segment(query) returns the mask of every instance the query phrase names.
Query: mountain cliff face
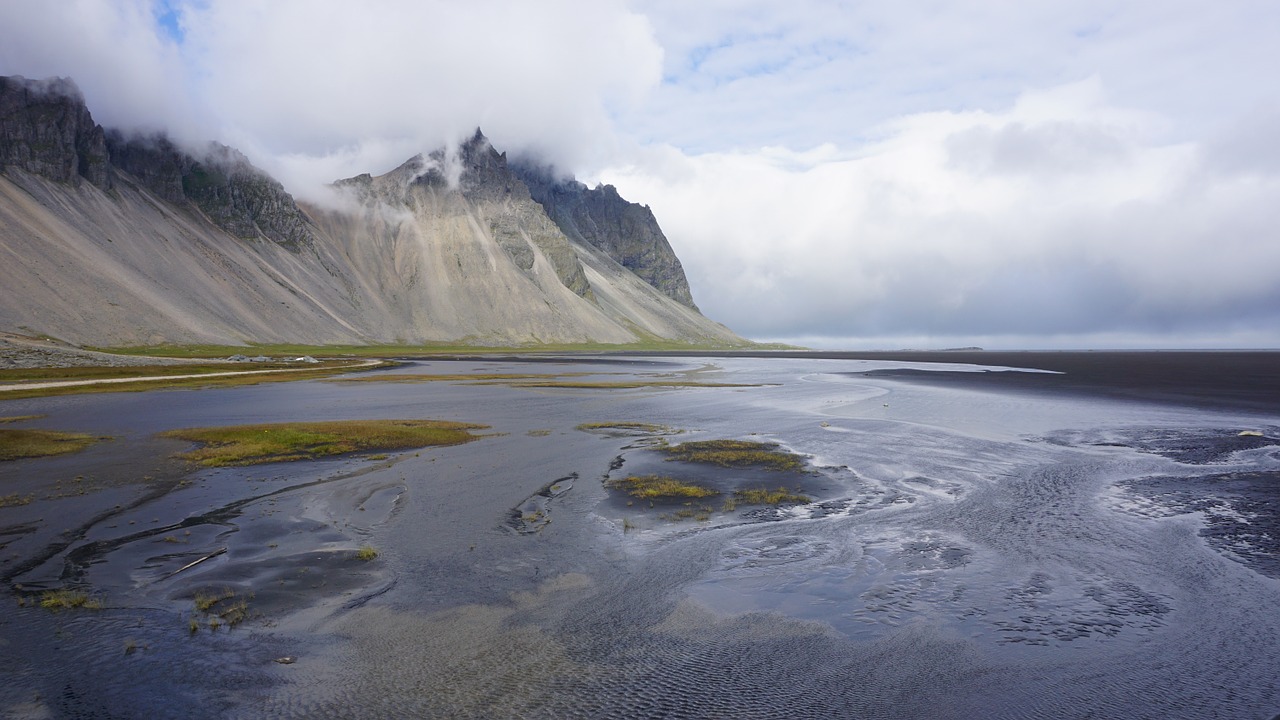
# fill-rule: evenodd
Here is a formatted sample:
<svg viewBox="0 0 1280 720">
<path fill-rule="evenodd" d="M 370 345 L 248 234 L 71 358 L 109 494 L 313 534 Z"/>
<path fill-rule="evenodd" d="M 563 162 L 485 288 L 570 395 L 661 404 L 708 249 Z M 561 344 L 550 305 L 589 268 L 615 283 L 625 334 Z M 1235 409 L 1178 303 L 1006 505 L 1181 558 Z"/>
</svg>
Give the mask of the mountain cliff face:
<svg viewBox="0 0 1280 720">
<path fill-rule="evenodd" d="M 191 151 L 160 137 L 129 137 L 97 127 L 72 83 L 0 78 L 0 254 L 0 329 L 46 334 L 75 343 L 101 345 L 279 342 L 315 344 L 460 342 L 477 344 L 616 343 L 657 340 L 734 346 L 745 342 L 662 287 L 663 273 L 636 262 L 652 233 L 596 244 L 603 233 L 566 233 L 537 196 L 479 132 L 455 149 L 417 156 L 383 176 L 362 175 L 335 183 L 344 200 L 340 210 L 300 204 L 235 150 L 214 144 Z M 664 238 L 653 257 L 673 256 Z M 620 217 L 625 209 L 583 217 Z M 631 272 L 623 259 L 646 274 Z"/>
<path fill-rule="evenodd" d="M 688 307 L 696 309 L 682 266 L 649 208 L 623 199 L 612 185 L 600 185 L 593 189 L 573 179 L 557 179 L 550 169 L 529 163 L 515 165 L 515 172 L 528 188 L 534 200 L 538 202 L 566 236 L 578 242 L 588 244 L 600 250 L 672 299 Z"/>
<path fill-rule="evenodd" d="M 311 223 L 299 210 L 291 197 L 279 183 L 257 169 L 237 150 L 215 143 L 209 143 L 197 157 L 179 149 L 164 136 L 132 137 L 114 131 L 106 134 L 106 146 L 112 166 L 129 173 L 147 189 L 162 199 L 178 205 L 193 204 L 220 228 L 241 239 L 264 237 L 293 249 L 314 241 Z"/>
<path fill-rule="evenodd" d="M 13 168 L 61 182 L 78 185 L 83 180 L 105 190 L 112 187 L 112 177 L 103 129 L 94 123 L 78 89 L 70 80 L 59 78 L 43 81 L 34 81 L 19 77 L 0 77 L 0 172 Z"/>
</svg>

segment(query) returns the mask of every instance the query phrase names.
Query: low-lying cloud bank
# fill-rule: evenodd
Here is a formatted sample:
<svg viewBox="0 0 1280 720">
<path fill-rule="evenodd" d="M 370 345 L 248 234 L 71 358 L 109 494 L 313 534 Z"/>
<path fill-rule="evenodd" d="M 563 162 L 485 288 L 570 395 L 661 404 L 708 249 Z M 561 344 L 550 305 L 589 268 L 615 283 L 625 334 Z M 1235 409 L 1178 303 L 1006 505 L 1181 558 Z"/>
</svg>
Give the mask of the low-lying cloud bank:
<svg viewBox="0 0 1280 720">
<path fill-rule="evenodd" d="M 1263 153 L 1242 152 L 1236 134 L 1205 143 L 1160 143 L 1162 119 L 1110 105 L 1098 79 L 1027 94 L 1003 112 L 939 112 L 911 115 L 879 128 L 879 139 L 846 155 L 831 146 L 800 154 L 783 150 L 687 156 L 672 149 L 652 149 L 641 162 L 601 173 L 627 195 L 648 201 L 678 245 L 704 311 L 749 336 L 823 345 L 894 347 L 986 344 L 999 347 L 1241 346 L 1278 345 L 1280 243 L 1262 242 L 1280 222 L 1280 165 Z M 1278 134 L 1280 116 L 1258 117 L 1256 132 Z"/>
</svg>

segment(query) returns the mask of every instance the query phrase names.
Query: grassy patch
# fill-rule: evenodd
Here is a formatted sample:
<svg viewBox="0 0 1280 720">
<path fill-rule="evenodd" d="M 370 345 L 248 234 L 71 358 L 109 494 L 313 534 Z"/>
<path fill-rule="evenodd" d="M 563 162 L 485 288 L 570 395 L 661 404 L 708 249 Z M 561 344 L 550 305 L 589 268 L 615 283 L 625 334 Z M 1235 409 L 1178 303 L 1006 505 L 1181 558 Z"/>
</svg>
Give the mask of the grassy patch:
<svg viewBox="0 0 1280 720">
<path fill-rule="evenodd" d="M 34 495 L 28 494 L 29 495 L 9 494 L 11 495 L 0 496 L 0 508 L 22 506 L 29 504 L 34 500 Z"/>
<path fill-rule="evenodd" d="M 64 589 L 43 592 L 39 603 L 41 608 L 55 611 L 75 609 L 101 609 L 102 605 L 100 601 L 91 597 L 84 592 Z"/>
<path fill-rule="evenodd" d="M 677 380 L 649 380 L 603 381 L 547 380 L 543 381 L 511 381 L 509 385 L 519 388 L 557 388 L 580 389 L 621 389 L 698 387 L 715 388 L 732 388 L 761 387 L 761 384 L 724 383 Z"/>
<path fill-rule="evenodd" d="M 519 388 L 623 389 L 695 387 L 716 387 L 727 388 L 760 387 L 758 384 L 725 383 L 670 379 L 592 380 L 573 379 L 590 376 L 616 375 L 624 373 L 521 373 L 427 374 L 380 373 L 371 375 L 347 378 L 336 378 L 333 382 L 387 382 L 410 383 L 445 382 L 466 382 L 479 385 L 507 385 Z"/>
<path fill-rule="evenodd" d="M 499 384 L 509 381 L 544 380 L 548 381 L 564 377 L 573 377 L 589 375 L 590 373 L 489 373 L 420 374 L 398 373 L 379 373 L 346 378 L 336 378 L 331 382 L 354 383 L 369 382 L 424 383 L 433 382 L 474 382 L 484 384 Z"/>
<path fill-rule="evenodd" d="M 355 557 L 359 560 L 367 562 L 376 559 L 379 555 L 379 551 L 374 547 L 370 545 L 363 545 L 357 551 Z"/>
<path fill-rule="evenodd" d="M 614 422 L 590 422 L 577 425 L 576 429 L 584 431 L 613 431 L 634 432 L 652 434 L 669 434 L 674 431 L 667 426 L 653 423 L 628 421 L 616 421 Z"/>
<path fill-rule="evenodd" d="M 811 502 L 811 498 L 801 494 L 789 492 L 784 486 L 774 490 L 768 490 L 764 488 L 741 490 L 735 491 L 734 496 L 735 504 L 762 505 L 803 504 Z"/>
<path fill-rule="evenodd" d="M 248 600 L 238 596 L 231 588 L 212 593 L 197 592 L 193 600 L 194 613 L 188 620 L 188 629 L 192 634 L 197 633 L 200 625 L 197 616 L 202 614 L 210 630 L 215 630 L 224 625 L 234 627 L 248 618 Z"/>
<path fill-rule="evenodd" d="M 682 508 L 671 513 L 664 514 L 659 516 L 660 519 L 679 522 L 688 519 L 693 519 L 699 522 L 708 522 L 711 516 L 712 508 L 705 506 L 701 506 L 695 509 L 690 507 Z"/>
<path fill-rule="evenodd" d="M 644 499 L 675 498 L 703 498 L 719 494 L 716 490 L 685 482 L 668 476 L 654 475 L 643 476 L 629 476 L 608 481 L 606 486 L 623 490 L 632 497 Z"/>
<path fill-rule="evenodd" d="M 213 607 L 222 601 L 234 597 L 234 592 L 229 589 L 213 594 L 197 593 L 195 596 L 193 602 L 195 609 L 199 612 L 205 613 L 210 612 Z"/>
<path fill-rule="evenodd" d="M 360 451 L 392 450 L 461 444 L 479 438 L 468 431 L 488 427 L 466 423 L 425 420 L 353 420 L 345 421 L 284 423 L 184 429 L 165 432 L 160 435 L 201 443 L 202 447 L 178 456 L 205 466 L 251 465 L 272 462 L 306 460 Z"/>
<path fill-rule="evenodd" d="M 132 392 L 176 388 L 203 388 L 248 385 L 325 378 L 336 374 L 396 366 L 395 362 L 385 361 L 376 365 L 359 365 L 349 360 L 329 360 L 316 365 L 300 366 L 295 363 L 272 363 L 197 365 L 172 365 L 123 367 L 48 368 L 0 371 L 0 382 L 25 381 L 32 383 L 67 381 L 111 381 L 102 383 L 45 388 L 28 388 L 12 386 L 0 393 L 0 399 L 12 399 L 106 392 Z M 260 372 L 265 370 L 285 370 L 289 372 Z M 235 373 L 222 376 L 216 373 Z M 198 375 L 190 378 L 177 376 Z"/>
<path fill-rule="evenodd" d="M 264 354 L 269 356 L 334 355 L 361 356 L 430 357 L 444 355 L 485 355 L 518 352 L 522 354 L 612 353 L 677 351 L 681 352 L 744 349 L 794 349 L 789 346 L 762 345 L 748 341 L 741 343 L 685 343 L 655 339 L 622 344 L 584 343 L 505 345 L 481 345 L 462 342 L 417 345 L 399 344 L 364 345 L 333 345 L 323 346 L 284 344 L 257 344 L 249 346 L 215 345 L 162 345 L 123 347 L 91 347 L 85 348 L 120 354 L 166 357 L 201 358 L 225 357 L 234 354 Z"/>
<path fill-rule="evenodd" d="M 761 467 L 777 471 L 798 471 L 803 469 L 804 463 L 802 458 L 793 454 L 779 450 L 776 444 L 737 440 L 710 440 L 706 441 L 692 441 L 662 448 L 673 460 L 717 465 L 726 468 Z"/>
<path fill-rule="evenodd" d="M 5 424 L 28 421 L 42 418 L 45 415 L 23 415 L 19 416 L 14 416 L 0 417 L 0 424 Z"/>
<path fill-rule="evenodd" d="M 89 435 L 46 430 L 0 428 L 0 461 L 6 461 L 71 453 L 81 450 L 101 439 Z"/>
</svg>

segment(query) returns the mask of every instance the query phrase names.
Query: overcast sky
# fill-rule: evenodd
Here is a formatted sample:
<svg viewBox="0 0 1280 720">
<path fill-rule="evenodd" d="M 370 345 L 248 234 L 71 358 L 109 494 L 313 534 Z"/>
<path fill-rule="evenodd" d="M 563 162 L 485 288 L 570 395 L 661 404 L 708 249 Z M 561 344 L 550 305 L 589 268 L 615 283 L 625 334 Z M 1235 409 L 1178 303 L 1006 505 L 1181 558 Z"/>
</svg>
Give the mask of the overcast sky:
<svg viewBox="0 0 1280 720">
<path fill-rule="evenodd" d="M 79 83 L 97 120 L 108 126 L 168 131 L 182 141 L 216 139 L 237 147 L 301 197 L 315 197 L 327 181 L 364 172 L 380 173 L 481 126 L 500 150 L 538 156 L 587 181 L 613 183 L 626 198 L 650 205 L 681 259 L 702 311 L 748 337 L 826 347 L 1280 347 L 1280 4 L 1267 0 L 805 2 L 701 0 L 455 1 L 0 0 L 0 75 L 71 76 Z"/>
</svg>

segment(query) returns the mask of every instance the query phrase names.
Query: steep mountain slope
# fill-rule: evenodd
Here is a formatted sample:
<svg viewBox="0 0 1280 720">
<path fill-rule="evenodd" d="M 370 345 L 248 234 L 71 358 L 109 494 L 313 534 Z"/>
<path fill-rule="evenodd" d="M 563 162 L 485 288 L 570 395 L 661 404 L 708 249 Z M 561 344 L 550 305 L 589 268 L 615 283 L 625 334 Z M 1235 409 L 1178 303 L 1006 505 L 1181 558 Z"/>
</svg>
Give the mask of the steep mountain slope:
<svg viewBox="0 0 1280 720">
<path fill-rule="evenodd" d="M 41 82 L 0 78 L 0 299 L 0 329 L 44 334 L 81 344 L 298 342 L 307 344 L 459 342 L 482 344 L 667 341 L 725 345 L 745 343 L 725 327 L 703 318 L 689 302 L 677 302 L 597 248 L 563 232 L 479 131 L 454 151 L 418 156 L 383 176 L 361 175 L 335 184 L 347 202 L 338 210 L 297 205 L 281 186 L 228 147 L 213 145 L 192 152 L 161 137 L 133 138 L 98 128 L 69 81 Z"/>
<path fill-rule="evenodd" d="M 514 170 L 536 200 L 567 237 L 598 249 L 677 302 L 696 310 L 682 266 L 649 207 L 625 201 L 612 185 L 600 185 L 593 189 L 571 178 L 559 180 L 551 169 L 528 163 L 516 163 Z"/>
</svg>

